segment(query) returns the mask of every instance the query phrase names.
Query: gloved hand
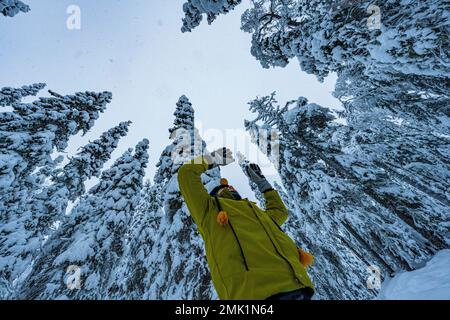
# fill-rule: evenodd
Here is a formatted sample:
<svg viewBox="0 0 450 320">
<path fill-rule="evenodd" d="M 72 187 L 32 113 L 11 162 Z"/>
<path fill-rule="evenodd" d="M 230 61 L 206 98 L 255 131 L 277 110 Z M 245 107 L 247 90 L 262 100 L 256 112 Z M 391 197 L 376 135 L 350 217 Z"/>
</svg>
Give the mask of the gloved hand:
<svg viewBox="0 0 450 320">
<path fill-rule="evenodd" d="M 208 155 L 204 155 L 204 160 L 208 163 L 209 167 L 209 169 L 211 169 L 218 166 L 225 166 L 230 164 L 234 162 L 235 161 L 233 157 L 232 152 L 231 150 L 224 147 L 215 151 Z"/>
<path fill-rule="evenodd" d="M 246 169 L 247 170 L 247 174 L 251 181 L 256 184 L 258 188 L 261 193 L 264 193 L 273 189 L 271 185 L 267 180 L 263 174 L 260 168 L 257 164 L 249 164 Z"/>
</svg>

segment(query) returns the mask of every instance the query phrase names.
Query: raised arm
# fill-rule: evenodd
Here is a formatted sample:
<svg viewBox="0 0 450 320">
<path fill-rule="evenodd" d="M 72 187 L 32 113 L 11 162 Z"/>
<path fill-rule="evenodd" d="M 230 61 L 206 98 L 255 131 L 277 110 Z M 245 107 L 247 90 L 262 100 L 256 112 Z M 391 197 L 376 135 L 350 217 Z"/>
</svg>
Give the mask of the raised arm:
<svg viewBox="0 0 450 320">
<path fill-rule="evenodd" d="M 178 180 L 180 191 L 189 210 L 194 220 L 198 226 L 201 226 L 205 212 L 207 211 L 211 198 L 204 186 L 201 180 L 201 175 L 210 167 L 203 157 L 200 157 L 184 164 L 178 171 Z"/>
<path fill-rule="evenodd" d="M 267 180 L 263 174 L 259 166 L 255 164 L 250 164 L 247 168 L 247 174 L 251 181 L 256 184 L 260 192 L 264 195 L 266 202 L 266 213 L 280 226 L 284 224 L 288 217 L 288 211 L 277 191 L 273 189 L 271 185 Z"/>
<path fill-rule="evenodd" d="M 288 211 L 277 191 L 273 189 L 265 192 L 264 197 L 266 201 L 266 213 L 276 222 L 278 226 L 282 226 L 286 221 L 288 217 Z"/>
</svg>

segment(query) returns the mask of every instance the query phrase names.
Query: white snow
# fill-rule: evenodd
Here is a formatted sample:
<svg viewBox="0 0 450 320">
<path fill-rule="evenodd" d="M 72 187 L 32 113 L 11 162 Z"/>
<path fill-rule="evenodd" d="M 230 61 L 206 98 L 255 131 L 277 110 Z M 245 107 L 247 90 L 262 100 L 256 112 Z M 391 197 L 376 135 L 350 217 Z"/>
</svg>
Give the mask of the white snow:
<svg viewBox="0 0 450 320">
<path fill-rule="evenodd" d="M 386 280 L 383 284 L 378 299 L 385 300 L 450 300 L 450 249 L 439 251 L 424 267 L 410 272 L 404 272 L 395 276 L 396 277 Z"/>
<path fill-rule="evenodd" d="M 395 117 L 389 116 L 391 117 L 387 117 L 386 120 L 387 121 L 391 122 L 399 126 L 400 126 L 404 123 L 404 119 L 403 119 L 399 117 Z"/>
</svg>

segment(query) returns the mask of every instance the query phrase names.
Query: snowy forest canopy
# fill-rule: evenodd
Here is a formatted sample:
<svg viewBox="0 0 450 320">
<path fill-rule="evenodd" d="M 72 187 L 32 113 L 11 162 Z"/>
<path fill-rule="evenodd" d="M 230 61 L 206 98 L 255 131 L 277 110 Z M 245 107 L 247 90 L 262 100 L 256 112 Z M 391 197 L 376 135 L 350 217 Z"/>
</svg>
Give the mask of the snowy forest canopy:
<svg viewBox="0 0 450 320">
<path fill-rule="evenodd" d="M 270 129 L 279 132 L 277 167 L 283 185 L 276 185 L 290 212 L 290 217 L 283 229 L 302 247 L 314 254 L 316 263 L 310 271 L 319 299 L 372 299 L 378 291 L 367 287 L 368 266 L 376 266 L 384 279 L 402 270 L 410 271 L 420 267 L 439 251 L 450 247 L 450 190 L 449 21 L 450 4 L 442 0 L 421 1 L 403 0 L 373 1 L 253 0 L 241 18 L 241 29 L 252 36 L 251 53 L 263 68 L 285 67 L 296 58 L 302 71 L 316 76 L 319 82 L 332 73 L 338 76 L 334 95 L 342 103 L 343 111 L 337 112 L 300 96 L 279 103 L 276 93 L 264 92 L 247 105 L 255 117 L 242 122 L 254 141 L 269 158 L 276 161 L 263 142 L 269 138 L 263 134 Z M 125 152 L 108 168 L 104 168 L 121 139 L 127 135 L 130 122 L 119 123 L 85 146 L 65 163 L 55 153 L 65 151 L 72 136 L 89 132 L 112 100 L 111 92 L 81 92 L 66 96 L 49 90 L 50 97 L 40 97 L 29 103 L 22 101 L 38 95 L 46 84 L 39 83 L 16 88 L 0 88 L 0 119 L 0 299 L 217 299 L 210 278 L 201 238 L 182 199 L 177 183 L 177 171 L 183 161 L 206 152 L 206 147 L 194 126 L 194 107 L 185 95 L 176 104 L 173 127 L 168 130 L 173 142 L 161 152 L 153 181 L 145 178 L 151 140 L 144 139 Z M 183 6 L 182 32 L 194 32 L 204 19 L 210 24 L 243 3 L 239 0 L 187 0 Z M 197 138 L 186 158 L 174 160 L 174 151 L 185 147 L 174 131 L 185 130 Z M 8 18 L 31 9 L 20 0 L 0 0 L 0 12 Z M 215 168 L 202 176 L 206 188 L 211 189 L 219 184 L 220 170 Z M 94 176 L 99 179 L 96 185 L 86 191 L 85 183 Z M 240 163 L 244 171 L 247 163 L 241 156 Z M 257 194 L 260 204 L 264 206 L 263 198 Z"/>
</svg>

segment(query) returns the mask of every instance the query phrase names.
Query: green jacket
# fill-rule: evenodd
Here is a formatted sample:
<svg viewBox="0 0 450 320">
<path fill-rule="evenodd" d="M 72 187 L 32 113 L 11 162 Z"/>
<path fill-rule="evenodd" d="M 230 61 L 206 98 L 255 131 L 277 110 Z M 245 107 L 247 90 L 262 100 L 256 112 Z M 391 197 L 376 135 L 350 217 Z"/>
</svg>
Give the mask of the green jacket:
<svg viewBox="0 0 450 320">
<path fill-rule="evenodd" d="M 245 199 L 237 201 L 231 199 L 219 198 L 221 209 L 227 213 L 229 218 L 229 225 L 221 226 L 217 221 L 219 209 L 215 198 L 209 195 L 201 181 L 201 174 L 208 170 L 208 166 L 201 158 L 185 164 L 178 170 L 178 180 L 181 193 L 205 243 L 206 255 L 213 283 L 220 299 L 227 300 L 262 300 L 276 294 L 307 287 L 314 287 L 304 267 L 300 264 L 298 251 L 295 242 L 279 228 L 286 220 L 288 216 L 288 212 L 279 195 L 275 190 L 264 193 L 267 210 L 260 209 L 255 203 Z"/>
</svg>

